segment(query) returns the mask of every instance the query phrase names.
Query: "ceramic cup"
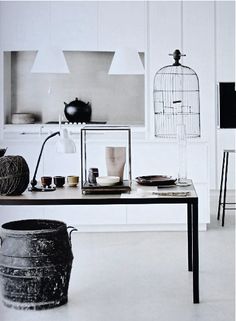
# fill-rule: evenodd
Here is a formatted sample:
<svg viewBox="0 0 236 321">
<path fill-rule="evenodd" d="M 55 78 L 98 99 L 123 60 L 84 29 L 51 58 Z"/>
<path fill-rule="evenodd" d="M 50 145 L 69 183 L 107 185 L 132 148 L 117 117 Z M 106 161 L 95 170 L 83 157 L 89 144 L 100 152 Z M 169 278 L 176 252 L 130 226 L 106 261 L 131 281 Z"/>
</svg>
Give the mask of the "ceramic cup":
<svg viewBox="0 0 236 321">
<path fill-rule="evenodd" d="M 50 176 L 42 176 L 41 179 L 41 183 L 44 188 L 48 187 L 49 188 L 51 187 L 52 181 L 52 177 Z"/>
<path fill-rule="evenodd" d="M 91 183 L 96 183 L 96 177 L 100 176 L 99 175 L 99 171 L 98 168 L 89 168 L 88 175 L 88 182 Z"/>
<path fill-rule="evenodd" d="M 53 180 L 54 178 L 54 183 L 56 186 L 57 187 L 63 187 L 63 186 L 65 183 L 65 177 L 63 176 L 54 176 Z"/>
<path fill-rule="evenodd" d="M 70 187 L 76 187 L 79 181 L 79 176 L 69 175 L 71 176 L 67 176 L 67 182 Z"/>
</svg>

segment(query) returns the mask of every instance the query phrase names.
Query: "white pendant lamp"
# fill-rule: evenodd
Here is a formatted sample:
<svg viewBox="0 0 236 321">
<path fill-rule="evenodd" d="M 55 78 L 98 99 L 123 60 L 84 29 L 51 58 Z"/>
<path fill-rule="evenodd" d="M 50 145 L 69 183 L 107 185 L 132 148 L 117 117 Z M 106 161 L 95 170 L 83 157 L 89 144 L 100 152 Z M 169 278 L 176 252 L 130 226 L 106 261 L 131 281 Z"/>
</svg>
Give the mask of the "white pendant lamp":
<svg viewBox="0 0 236 321">
<path fill-rule="evenodd" d="M 118 48 L 115 52 L 108 74 L 111 75 L 139 75 L 144 74 L 144 68 L 138 52 L 136 49 L 128 47 L 124 47 L 122 48 Z"/>
<path fill-rule="evenodd" d="M 49 46 L 38 51 L 33 65 L 31 71 L 33 73 L 70 73 L 63 51 L 60 49 L 55 47 Z"/>
</svg>

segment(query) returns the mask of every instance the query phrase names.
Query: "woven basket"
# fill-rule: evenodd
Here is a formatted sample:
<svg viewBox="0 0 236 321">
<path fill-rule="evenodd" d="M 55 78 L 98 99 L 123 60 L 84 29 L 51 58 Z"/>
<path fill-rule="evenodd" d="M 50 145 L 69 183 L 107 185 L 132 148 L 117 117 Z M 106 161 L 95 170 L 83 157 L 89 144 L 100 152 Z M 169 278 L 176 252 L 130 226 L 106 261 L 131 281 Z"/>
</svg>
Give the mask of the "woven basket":
<svg viewBox="0 0 236 321">
<path fill-rule="evenodd" d="M 4 156 L 0 158 L 0 195 L 19 195 L 23 193 L 26 189 L 29 183 L 29 168 L 25 160 L 22 156 Z"/>
</svg>

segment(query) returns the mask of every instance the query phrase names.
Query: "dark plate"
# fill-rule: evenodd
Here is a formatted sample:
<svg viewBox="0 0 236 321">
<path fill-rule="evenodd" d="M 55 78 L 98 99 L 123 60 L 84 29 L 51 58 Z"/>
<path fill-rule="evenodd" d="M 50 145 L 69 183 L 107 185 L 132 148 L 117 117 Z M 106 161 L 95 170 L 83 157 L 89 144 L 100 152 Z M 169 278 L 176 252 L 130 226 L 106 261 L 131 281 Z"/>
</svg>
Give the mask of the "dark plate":
<svg viewBox="0 0 236 321">
<path fill-rule="evenodd" d="M 155 175 L 151 175 L 149 176 L 142 176 L 136 177 L 136 182 L 142 185 L 156 186 L 167 185 L 174 185 L 176 181 L 176 179 L 171 177 L 172 176 Z"/>
</svg>

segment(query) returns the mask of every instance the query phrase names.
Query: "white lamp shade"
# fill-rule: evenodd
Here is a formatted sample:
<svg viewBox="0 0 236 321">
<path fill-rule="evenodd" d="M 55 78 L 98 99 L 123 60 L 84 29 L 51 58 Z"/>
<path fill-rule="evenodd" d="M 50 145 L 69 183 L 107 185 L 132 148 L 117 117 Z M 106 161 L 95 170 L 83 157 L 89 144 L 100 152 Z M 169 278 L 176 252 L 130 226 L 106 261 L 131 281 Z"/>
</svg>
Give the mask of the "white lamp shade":
<svg viewBox="0 0 236 321">
<path fill-rule="evenodd" d="M 69 137 L 67 129 L 63 129 L 57 142 L 57 147 L 56 145 L 57 152 L 64 153 L 75 153 L 76 151 L 76 146 L 73 140 Z"/>
<path fill-rule="evenodd" d="M 138 52 L 136 49 L 132 48 L 125 47 L 123 48 L 116 49 L 108 74 L 113 75 L 131 75 L 144 74 L 144 68 Z"/>
<path fill-rule="evenodd" d="M 37 53 L 34 63 L 31 70 L 32 73 L 68 73 L 70 72 L 67 65 L 63 51 L 61 49 L 53 47 L 49 46 L 51 47 L 40 49 Z"/>
</svg>

